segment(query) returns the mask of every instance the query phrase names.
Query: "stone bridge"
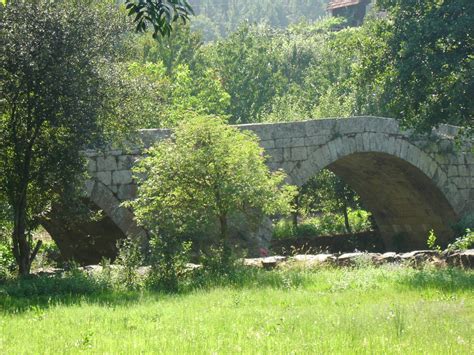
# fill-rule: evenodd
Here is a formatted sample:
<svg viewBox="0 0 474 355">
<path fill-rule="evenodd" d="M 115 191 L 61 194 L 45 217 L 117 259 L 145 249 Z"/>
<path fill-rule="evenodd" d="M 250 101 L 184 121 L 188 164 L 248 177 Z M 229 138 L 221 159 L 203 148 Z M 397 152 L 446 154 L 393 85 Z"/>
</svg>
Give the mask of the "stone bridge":
<svg viewBox="0 0 474 355">
<path fill-rule="evenodd" d="M 464 216 L 474 213 L 474 165 L 473 142 L 464 140 L 459 145 L 455 139 L 459 129 L 452 126 L 443 126 L 428 135 L 416 135 L 412 132 L 401 130 L 396 120 L 376 117 L 356 117 L 341 119 L 324 119 L 298 122 L 239 125 L 241 129 L 254 131 L 260 138 L 261 144 L 268 155 L 268 166 L 272 169 L 282 168 L 289 176 L 289 182 L 300 186 L 322 169 L 327 168 L 345 180 L 361 197 L 367 209 L 372 212 L 387 250 L 394 249 L 401 237 L 412 248 L 425 248 L 428 231 L 433 229 L 442 245 L 448 243 L 453 237 L 452 225 Z M 85 262 L 97 262 L 101 256 L 114 257 L 116 240 L 127 235 L 144 235 L 144 231 L 137 227 L 131 211 L 121 206 L 121 202 L 134 198 L 137 189 L 132 177 L 131 167 L 146 147 L 171 135 L 171 130 L 141 130 L 142 147 L 127 152 L 120 150 L 101 152 L 86 152 L 90 177 L 86 184 L 87 195 L 93 208 L 103 210 L 101 221 L 82 223 L 66 228 L 62 223 L 46 222 L 45 226 L 65 254 L 76 257 Z"/>
</svg>

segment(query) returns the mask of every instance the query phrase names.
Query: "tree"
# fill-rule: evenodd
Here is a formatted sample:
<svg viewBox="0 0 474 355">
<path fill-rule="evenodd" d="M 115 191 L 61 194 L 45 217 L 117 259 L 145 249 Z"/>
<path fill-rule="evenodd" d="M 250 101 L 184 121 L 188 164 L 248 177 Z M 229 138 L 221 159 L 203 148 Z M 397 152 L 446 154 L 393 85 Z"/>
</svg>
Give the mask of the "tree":
<svg viewBox="0 0 474 355">
<path fill-rule="evenodd" d="M 326 169 L 321 171 L 300 188 L 299 194 L 296 200 L 297 206 L 296 212 L 302 211 L 309 215 L 317 213 L 335 214 L 339 214 L 343 215 L 345 231 L 349 234 L 353 233 L 349 220 L 349 208 L 356 209 L 361 209 L 361 203 L 360 198 L 355 191 L 340 178 L 330 171 Z"/>
<path fill-rule="evenodd" d="M 79 150 L 102 144 L 111 116 L 107 114 L 110 103 L 106 76 L 102 75 L 101 67 L 109 68 L 113 54 L 113 48 L 124 28 L 113 7 L 105 6 L 106 12 L 99 1 L 98 7 L 88 1 L 73 1 L 20 0 L 8 2 L 2 9 L 0 16 L 0 49 L 0 90 L 3 94 L 0 115 L 0 196 L 5 196 L 13 218 L 12 242 L 14 255 L 21 275 L 29 275 L 31 264 L 40 245 L 32 246 L 32 232 L 52 206 L 80 187 L 85 164 Z M 112 127 L 120 126 L 119 120 L 115 118 Z M 89 11 L 82 11 L 85 5 L 90 6 Z"/>
<path fill-rule="evenodd" d="M 441 123 L 446 123 L 469 127 L 473 124 L 474 103 L 471 96 L 474 91 L 473 63 L 474 43 L 472 39 L 474 16 L 474 3 L 470 0 L 431 0 L 423 1 L 401 0 L 379 0 L 376 5 L 387 10 L 390 17 L 373 33 L 385 49 L 381 55 L 384 60 L 376 60 L 365 67 L 361 74 L 367 81 L 378 82 L 383 89 L 380 99 L 386 115 L 399 118 L 404 125 L 424 130 L 428 130 Z M 371 53 L 369 47 L 367 53 Z"/>
<path fill-rule="evenodd" d="M 193 11 L 187 0 L 125 0 L 126 7 L 129 12 L 129 16 L 135 16 L 134 20 L 137 32 L 145 32 L 150 24 L 153 28 L 153 37 L 157 38 L 159 33 L 163 36 L 170 35 L 172 28 L 172 23 L 180 19 L 185 22 L 189 19 L 189 15 L 193 15 Z"/>
<path fill-rule="evenodd" d="M 217 225 L 219 239 L 223 250 L 221 259 L 224 264 L 228 262 L 231 250 L 229 243 L 229 218 L 235 213 L 243 213 L 248 215 L 251 211 L 261 211 L 265 214 L 288 211 L 294 189 L 283 184 L 285 176 L 281 171 L 271 173 L 266 166 L 262 148 L 258 144 L 257 136 L 249 131 L 242 131 L 227 125 L 219 117 L 195 116 L 181 123 L 176 129 L 172 138 L 159 143 L 148 151 L 148 157 L 142 160 L 135 171 L 139 182 L 138 197 L 131 204 L 134 209 L 139 223 L 156 235 L 166 240 L 172 240 L 205 230 L 210 226 Z"/>
</svg>

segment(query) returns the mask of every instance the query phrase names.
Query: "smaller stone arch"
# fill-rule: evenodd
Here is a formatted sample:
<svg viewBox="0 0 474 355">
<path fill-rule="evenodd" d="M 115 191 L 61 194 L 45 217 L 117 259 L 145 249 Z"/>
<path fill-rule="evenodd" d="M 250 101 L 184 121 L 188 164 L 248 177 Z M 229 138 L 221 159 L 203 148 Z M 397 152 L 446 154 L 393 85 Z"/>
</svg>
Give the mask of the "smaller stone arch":
<svg viewBox="0 0 474 355">
<path fill-rule="evenodd" d="M 127 236 L 131 236 L 142 237 L 146 235 L 145 231 L 136 224 L 132 211 L 122 205 L 121 202 L 106 185 L 97 180 L 92 182 L 92 186 L 88 192 L 88 198 L 105 213 L 122 232 Z"/>
<path fill-rule="evenodd" d="M 146 236 L 146 232 L 142 228 L 138 227 L 130 210 L 123 206 L 110 189 L 100 181 L 94 180 L 86 183 L 86 193 L 84 201 L 91 211 L 103 211 L 101 217 L 96 220 L 92 220 L 81 218 L 64 220 L 52 211 L 51 218 L 45 218 L 41 223 L 55 241 L 61 251 L 62 256 L 66 259 L 72 259 L 84 265 L 99 263 L 103 257 L 114 260 L 118 252 L 117 245 L 118 241 L 128 236 L 131 237 L 142 238 Z"/>
</svg>

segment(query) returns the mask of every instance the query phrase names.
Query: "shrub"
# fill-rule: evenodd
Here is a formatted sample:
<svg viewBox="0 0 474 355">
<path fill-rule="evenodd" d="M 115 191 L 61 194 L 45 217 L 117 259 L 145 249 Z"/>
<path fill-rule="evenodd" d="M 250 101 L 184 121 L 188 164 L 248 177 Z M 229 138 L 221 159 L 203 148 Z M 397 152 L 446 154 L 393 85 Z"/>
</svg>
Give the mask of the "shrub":
<svg viewBox="0 0 474 355">
<path fill-rule="evenodd" d="M 342 234 L 346 233 L 343 215 L 328 213 L 320 216 L 305 219 L 299 223 L 296 227 L 289 221 L 283 219 L 277 222 L 274 228 L 273 237 L 276 239 L 290 238 L 307 237 L 314 237 L 326 235 Z M 356 210 L 348 209 L 348 218 L 353 232 L 361 232 L 371 230 L 370 213 L 363 210 Z"/>
<path fill-rule="evenodd" d="M 127 238 L 119 243 L 119 252 L 115 263 L 120 266 L 120 271 L 118 275 L 118 285 L 126 288 L 127 289 L 135 289 L 141 287 L 141 281 L 136 269 L 144 263 L 144 258 L 141 240 L 138 238 Z"/>
<path fill-rule="evenodd" d="M 138 222 L 154 234 L 154 252 L 158 259 L 157 268 L 163 272 L 171 271 L 175 258 L 181 258 L 186 248 L 182 248 L 190 236 L 211 235 L 215 250 L 219 250 L 222 265 L 231 261 L 231 253 L 229 227 L 233 216 L 242 214 L 247 218 L 247 222 L 257 225 L 264 215 L 289 212 L 290 204 L 294 197 L 295 189 L 284 185 L 285 174 L 281 171 L 271 173 L 265 163 L 264 150 L 258 145 L 258 138 L 254 133 L 237 129 L 228 125 L 220 118 L 208 116 L 194 116 L 183 122 L 175 129 L 173 137 L 160 142 L 148 151 L 148 156 L 141 161 L 135 169 L 138 186 L 138 198 L 129 204 L 135 211 Z M 177 277 L 169 275 L 170 282 Z"/>
<path fill-rule="evenodd" d="M 467 228 L 464 235 L 459 237 L 452 243 L 448 245 L 447 249 L 448 251 L 465 250 L 470 249 L 474 247 L 474 230 L 468 229 Z"/>
<path fill-rule="evenodd" d="M 147 286 L 151 288 L 171 292 L 175 292 L 179 290 L 179 281 L 185 277 L 187 269 L 186 267 L 189 259 L 189 254 L 192 244 L 188 241 L 181 241 L 177 238 L 162 236 L 153 235 L 150 241 L 150 259 L 151 269 L 147 279 Z"/>
<path fill-rule="evenodd" d="M 9 243 L 0 241 L 0 281 L 7 279 L 10 275 L 11 277 L 11 272 L 15 267 L 15 260 L 12 251 L 11 246 Z"/>
</svg>

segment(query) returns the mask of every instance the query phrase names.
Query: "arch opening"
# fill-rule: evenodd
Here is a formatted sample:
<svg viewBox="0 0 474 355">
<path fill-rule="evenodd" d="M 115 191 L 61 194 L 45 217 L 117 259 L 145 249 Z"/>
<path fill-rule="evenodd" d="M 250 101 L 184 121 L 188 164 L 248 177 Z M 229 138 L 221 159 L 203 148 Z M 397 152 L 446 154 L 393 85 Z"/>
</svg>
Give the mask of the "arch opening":
<svg viewBox="0 0 474 355">
<path fill-rule="evenodd" d="M 83 265 L 97 264 L 104 258 L 111 260 L 115 259 L 118 252 L 117 245 L 118 241 L 126 237 L 123 232 L 112 219 L 112 218 L 105 213 L 96 204 L 91 201 L 84 201 L 85 205 L 91 214 L 100 213 L 98 218 L 91 219 L 84 216 L 80 216 L 72 222 L 70 216 L 64 219 L 60 217 L 52 211 L 52 218 L 44 219 L 41 224 L 55 242 L 61 252 L 62 258 L 66 260 L 74 260 Z"/>
<path fill-rule="evenodd" d="M 363 152 L 350 154 L 338 159 L 326 167 L 340 177 L 360 195 L 363 203 L 372 213 L 387 250 L 392 250 L 427 249 L 426 241 L 429 231 L 433 229 L 441 246 L 446 246 L 454 236 L 451 226 L 456 221 L 456 214 L 447 199 L 431 179 L 415 166 L 395 156 L 386 153 L 374 152 Z"/>
</svg>

